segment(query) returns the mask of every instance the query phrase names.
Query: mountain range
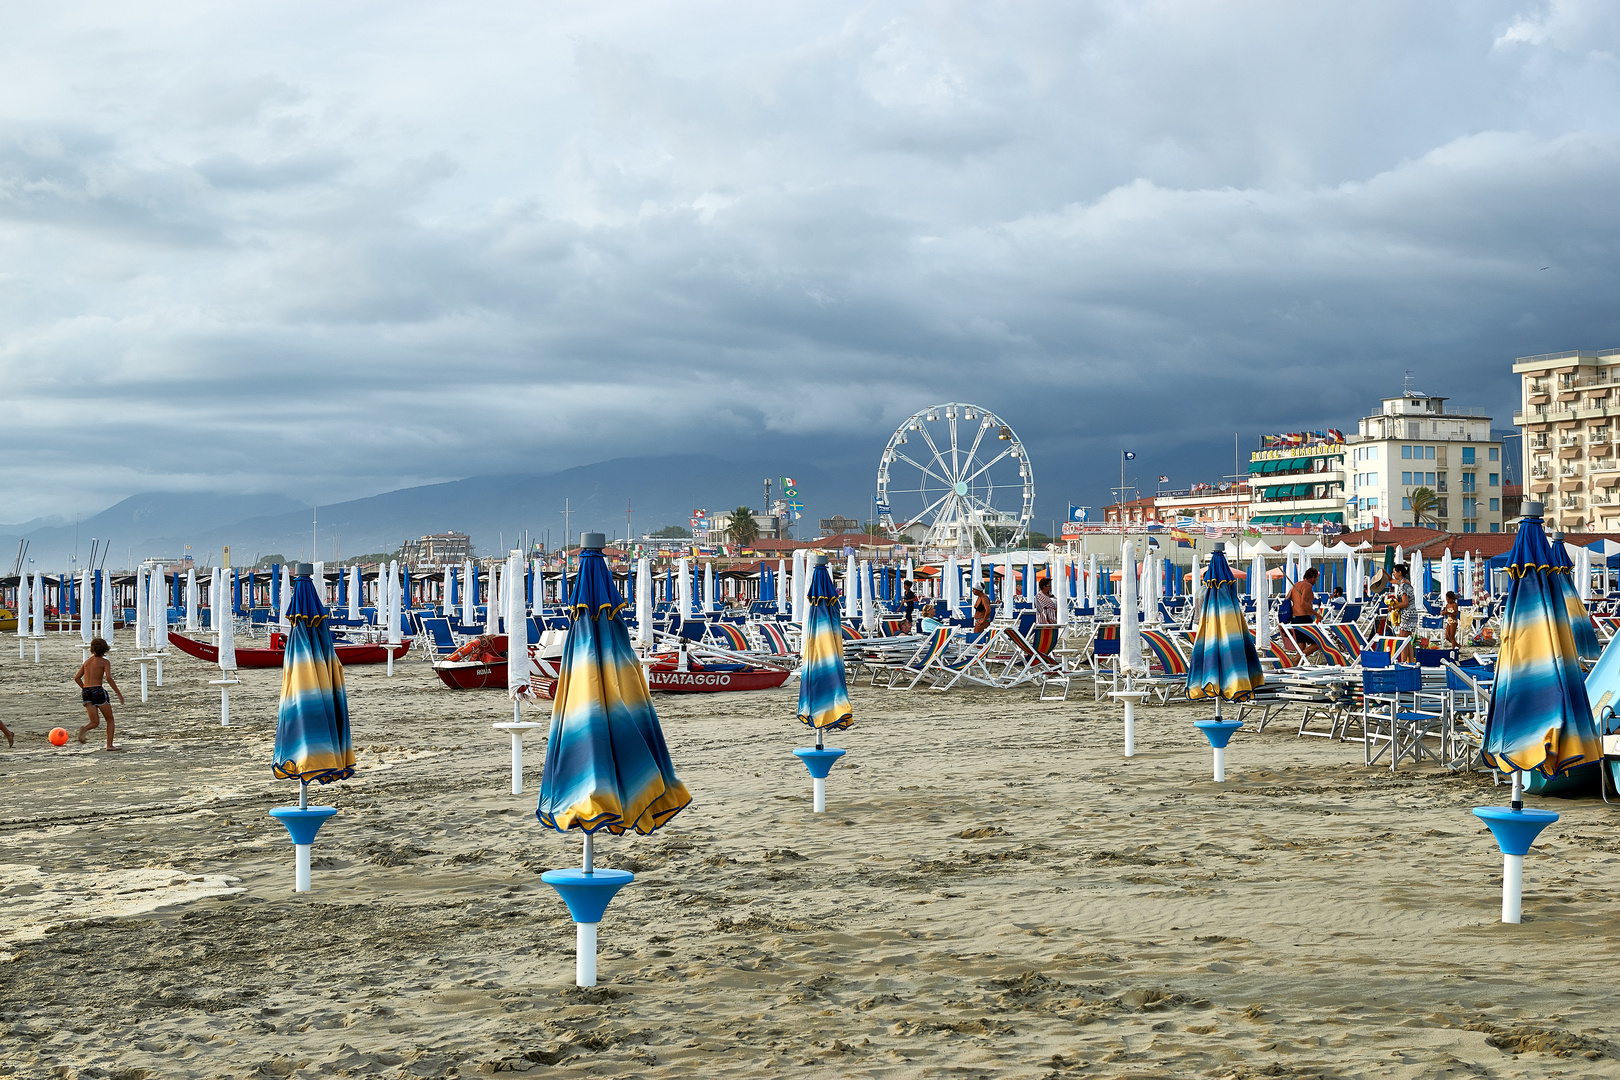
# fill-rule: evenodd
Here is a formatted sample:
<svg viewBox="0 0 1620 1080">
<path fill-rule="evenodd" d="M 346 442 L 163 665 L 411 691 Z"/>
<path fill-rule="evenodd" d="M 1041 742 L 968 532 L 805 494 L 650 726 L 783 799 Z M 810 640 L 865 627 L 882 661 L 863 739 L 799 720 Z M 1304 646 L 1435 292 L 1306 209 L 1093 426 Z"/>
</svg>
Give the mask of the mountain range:
<svg viewBox="0 0 1620 1080">
<path fill-rule="evenodd" d="M 21 540 L 36 568 L 54 572 L 88 556 L 92 537 L 109 553 L 103 565 L 120 568 L 145 558 L 178 559 L 188 550 L 199 564 L 217 564 L 223 545 L 231 546 L 233 564 L 246 565 L 269 553 L 311 559 L 313 525 L 315 556 L 327 560 L 398 549 L 403 542 L 430 533 L 454 530 L 470 534 L 479 555 L 503 554 L 526 530 L 530 540 L 557 545 L 568 535 L 595 529 L 616 538 L 686 523 L 695 507 L 721 512 L 742 504 L 763 510 L 765 481 L 791 475 L 807 508 L 798 535 L 815 535 L 816 518 L 842 514 L 864 521 L 871 505 L 871 475 L 850 470 L 824 470 L 798 460 L 737 462 L 696 454 L 611 460 L 543 474 L 476 476 L 444 483 L 404 488 L 368 497 L 318 507 L 281 495 L 155 492 L 135 495 L 73 525 L 49 518 L 0 527 L 0 573 L 9 573 Z"/>
</svg>

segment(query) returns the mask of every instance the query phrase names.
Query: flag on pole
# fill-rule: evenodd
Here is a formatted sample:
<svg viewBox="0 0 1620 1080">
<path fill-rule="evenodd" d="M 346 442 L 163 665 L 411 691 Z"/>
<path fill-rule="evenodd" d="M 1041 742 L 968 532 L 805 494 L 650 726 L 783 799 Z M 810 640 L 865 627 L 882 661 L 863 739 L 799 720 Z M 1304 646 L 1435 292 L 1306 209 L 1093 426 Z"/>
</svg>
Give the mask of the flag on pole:
<svg viewBox="0 0 1620 1080">
<path fill-rule="evenodd" d="M 1087 519 L 1087 508 L 1077 506 L 1070 503 L 1068 520 L 1072 522 L 1085 522 Z"/>
<path fill-rule="evenodd" d="M 1125 460 L 1134 460 L 1136 456 L 1134 452 L 1129 451 L 1125 451 L 1123 455 Z"/>
<path fill-rule="evenodd" d="M 1160 475 L 1158 478 L 1158 483 L 1162 484 L 1169 483 L 1170 479 L 1168 475 Z"/>
</svg>

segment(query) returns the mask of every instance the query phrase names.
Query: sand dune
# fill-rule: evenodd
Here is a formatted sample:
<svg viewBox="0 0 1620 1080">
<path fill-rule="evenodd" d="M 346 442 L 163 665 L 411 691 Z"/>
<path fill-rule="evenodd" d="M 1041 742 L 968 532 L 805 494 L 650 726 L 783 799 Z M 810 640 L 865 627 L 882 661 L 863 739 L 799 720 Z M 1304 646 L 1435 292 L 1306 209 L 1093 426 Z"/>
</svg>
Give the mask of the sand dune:
<svg viewBox="0 0 1620 1080">
<path fill-rule="evenodd" d="M 47 745 L 46 731 L 83 722 L 70 676 L 80 652 L 53 637 L 40 664 L 0 658 L 0 716 L 19 733 L 16 750 L 0 750 L 0 1075 L 106 1077 L 544 1075 L 548 1076 L 1155 1077 L 1620 1076 L 1614 961 L 1620 932 L 1620 814 L 1595 800 L 1552 803 L 1563 815 L 1526 862 L 1526 923 L 1498 924 L 1500 855 L 1468 807 L 1507 798 L 1487 776 L 1362 769 L 1359 746 L 1294 737 L 1286 724 L 1234 740 L 1224 787 L 1209 782 L 1209 749 L 1189 725 L 1207 706 L 1144 710 L 1134 760 L 1121 758 L 1118 710 L 1089 700 L 1040 704 L 1033 692 L 910 694 L 856 688 L 856 728 L 833 739 L 851 752 L 829 779 L 829 814 L 811 816 L 807 774 L 788 751 L 807 740 L 793 720 L 796 690 L 657 700 L 674 761 L 696 802 L 656 836 L 602 839 L 598 860 L 637 873 L 603 921 L 599 988 L 572 987 L 572 924 L 539 872 L 577 860 L 578 840 L 541 829 L 533 816 L 544 740 L 530 739 L 527 795 L 510 796 L 507 740 L 488 725 L 511 715 L 504 695 L 445 691 L 422 663 L 348 671 L 360 775 L 312 794 L 341 810 L 316 845 L 313 893 L 292 895 L 292 847 L 265 810 L 295 800 L 297 786 L 269 776 L 278 672 L 245 672 L 224 730 L 210 668 L 181 656 L 143 706 L 135 670 L 113 656 L 132 703 L 119 710 L 121 755 Z"/>
</svg>

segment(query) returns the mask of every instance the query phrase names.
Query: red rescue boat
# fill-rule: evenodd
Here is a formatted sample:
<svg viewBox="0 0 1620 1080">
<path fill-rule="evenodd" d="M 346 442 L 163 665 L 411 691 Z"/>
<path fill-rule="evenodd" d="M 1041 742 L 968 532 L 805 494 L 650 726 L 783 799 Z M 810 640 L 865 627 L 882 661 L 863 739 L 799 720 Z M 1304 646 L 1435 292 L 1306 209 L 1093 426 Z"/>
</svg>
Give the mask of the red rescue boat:
<svg viewBox="0 0 1620 1080">
<path fill-rule="evenodd" d="M 449 656 L 434 662 L 435 674 L 450 688 L 463 690 L 494 689 L 503 690 L 507 688 L 508 672 L 507 635 L 484 635 L 465 643 Z M 544 661 L 538 661 L 539 672 L 531 668 L 530 688 L 537 698 L 551 699 L 557 680 L 544 674 L 553 666 Z"/>
<path fill-rule="evenodd" d="M 411 639 L 407 638 L 397 645 L 375 644 L 334 644 L 337 657 L 345 666 L 387 663 L 390 647 L 396 659 L 406 655 L 411 645 Z M 270 647 L 249 647 L 239 646 L 235 649 L 238 668 L 275 668 L 283 666 L 285 638 L 279 633 L 274 633 Z M 215 645 L 189 638 L 184 635 L 170 632 L 168 640 L 184 653 L 210 663 L 218 664 L 218 651 Z"/>
<path fill-rule="evenodd" d="M 686 671 L 678 670 L 678 659 L 674 654 L 657 655 L 647 669 L 649 689 L 656 692 L 687 693 L 706 693 L 771 689 L 783 685 L 791 673 L 784 669 L 736 663 L 690 660 Z"/>
</svg>

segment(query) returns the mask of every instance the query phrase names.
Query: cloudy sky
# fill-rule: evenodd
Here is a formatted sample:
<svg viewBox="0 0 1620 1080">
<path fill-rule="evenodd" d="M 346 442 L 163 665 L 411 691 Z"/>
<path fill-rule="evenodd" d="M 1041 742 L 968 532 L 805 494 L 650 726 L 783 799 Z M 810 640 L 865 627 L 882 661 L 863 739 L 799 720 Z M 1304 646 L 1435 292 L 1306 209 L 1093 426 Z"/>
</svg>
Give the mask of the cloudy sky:
<svg viewBox="0 0 1620 1080">
<path fill-rule="evenodd" d="M 1122 3 L 409 3 L 67 3 L 12 6 L 0 55 L 0 521 L 91 511 L 145 490 L 275 491 L 323 502 L 476 473 L 549 470 L 623 455 L 706 448 L 740 458 L 765 445 L 870 473 L 889 430 L 918 407 L 958 398 L 1000 412 L 1031 447 L 1044 518 L 1068 499 L 1101 504 L 1123 447 L 1135 448 L 1144 482 L 1165 471 L 1179 484 L 1228 472 L 1233 435 L 1352 423 L 1412 370 L 1417 388 L 1512 419 L 1515 355 L 1620 345 L 1620 5 L 1602 2 Z"/>
</svg>

